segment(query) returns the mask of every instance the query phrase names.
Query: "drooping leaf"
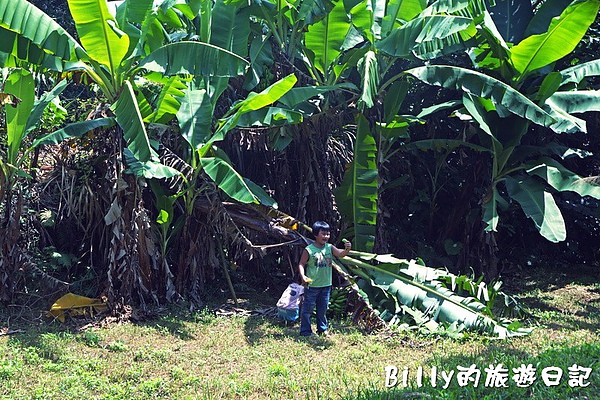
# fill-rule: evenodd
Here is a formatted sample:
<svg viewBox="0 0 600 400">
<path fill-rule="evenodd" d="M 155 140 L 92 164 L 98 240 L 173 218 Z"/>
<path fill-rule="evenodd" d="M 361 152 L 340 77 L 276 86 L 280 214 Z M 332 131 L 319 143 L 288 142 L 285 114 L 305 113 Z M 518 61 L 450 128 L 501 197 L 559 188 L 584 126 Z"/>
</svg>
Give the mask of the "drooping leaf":
<svg viewBox="0 0 600 400">
<path fill-rule="evenodd" d="M 202 146 L 208 139 L 212 133 L 211 129 L 212 125 L 212 115 L 213 107 L 206 90 L 202 89 L 197 90 L 187 89 L 181 100 L 181 106 L 177 113 L 177 119 L 179 123 L 181 133 L 183 137 L 191 147 L 192 149 L 196 150 Z"/>
<path fill-rule="evenodd" d="M 0 2 L 0 27 L 7 29 L 2 32 L 2 51 L 7 52 L 12 52 L 15 47 L 17 36 L 6 33 L 13 32 L 32 42 L 41 49 L 50 54 L 54 55 L 63 61 L 76 61 L 84 57 L 86 53 L 76 40 L 62 27 L 49 16 L 25 0 L 4 0 Z"/>
<path fill-rule="evenodd" d="M 150 116 L 145 118 L 145 122 L 162 123 L 167 123 L 172 117 L 176 115 L 180 108 L 181 104 L 179 98 L 184 96 L 184 91 L 187 87 L 178 76 L 174 76 L 166 78 L 161 82 L 163 86 L 159 95 L 155 102 L 153 104 L 155 109 Z"/>
<path fill-rule="evenodd" d="M 576 0 L 562 12 L 559 17 L 553 19 L 546 33 L 530 36 L 511 48 L 511 59 L 515 68 L 523 76 L 533 71 L 548 65 L 571 53 L 579 43 L 585 34 L 588 28 L 595 21 L 600 5 L 600 0 Z"/>
<path fill-rule="evenodd" d="M 127 143 L 127 146 L 137 160 L 143 163 L 157 158 L 157 155 L 150 143 L 134 91 L 132 85 L 129 81 L 125 81 L 122 93 L 117 100 L 111 107 L 115 115 L 117 122 L 122 129 L 124 137 Z"/>
<path fill-rule="evenodd" d="M 376 264 L 375 260 L 379 260 L 381 256 L 372 255 L 371 261 L 361 261 L 355 258 L 357 252 L 351 252 L 351 257 L 346 257 L 341 260 L 354 274 L 363 278 L 358 282 L 364 293 L 369 294 L 369 300 L 372 306 L 380 312 L 380 316 L 391 324 L 399 323 L 401 314 L 408 314 L 418 325 L 436 333 L 443 324 L 452 324 L 463 329 L 480 332 L 502 338 L 526 334 L 530 331 L 526 329 L 511 329 L 508 321 L 496 320 L 491 316 L 491 308 L 475 297 L 465 297 L 458 295 L 445 285 L 447 281 L 456 282 L 459 278 L 448 273 L 439 271 L 420 265 L 413 260 L 402 260 L 387 256 L 387 264 Z M 484 287 L 485 291 L 489 293 L 489 289 Z"/>
<path fill-rule="evenodd" d="M 354 91 L 357 89 L 355 85 L 351 83 L 341 83 L 336 85 L 326 86 L 302 86 L 290 89 L 288 92 L 279 99 L 280 102 L 288 107 L 293 108 L 302 103 L 318 95 L 337 90 L 345 90 Z"/>
<path fill-rule="evenodd" d="M 371 133 L 369 123 L 362 114 L 358 118 L 356 139 L 354 151 L 354 159 L 344 176 L 342 183 L 335 191 L 335 198 L 341 213 L 353 224 L 355 234 L 354 243 L 357 249 L 370 251 L 374 245 L 375 235 L 375 227 L 377 216 L 377 202 L 378 174 L 376 157 L 377 149 L 375 140 Z"/>
<path fill-rule="evenodd" d="M 124 151 L 125 159 L 128 167 L 128 171 L 135 175 L 137 177 L 143 177 L 147 179 L 164 179 L 171 178 L 175 176 L 181 175 L 181 172 L 174 168 L 163 164 L 157 161 L 151 159 L 146 161 L 140 161 L 129 148 L 125 148 Z"/>
<path fill-rule="evenodd" d="M 566 85 L 570 83 L 578 84 L 583 81 L 585 77 L 600 76 L 600 59 L 596 59 L 585 63 L 579 64 L 561 71 L 559 72 L 563 78 L 561 85 Z"/>
<path fill-rule="evenodd" d="M 412 20 L 400 28 L 392 31 L 388 37 L 376 43 L 377 49 L 389 55 L 396 57 L 408 57 L 421 46 L 430 43 L 435 47 L 427 49 L 427 52 L 432 53 L 448 45 L 450 42 L 455 43 L 452 37 L 462 31 L 468 29 L 471 25 L 472 20 L 466 17 L 450 15 L 426 15 Z M 424 51 L 418 51 L 422 56 Z"/>
<path fill-rule="evenodd" d="M 58 98 L 59 95 L 64 91 L 68 84 L 67 80 L 62 80 L 55 85 L 50 91 L 45 93 L 36 101 L 34 106 L 27 120 L 24 134 L 27 135 L 38 125 L 42 117 L 44 111 L 51 102 Z"/>
<path fill-rule="evenodd" d="M 550 241 L 555 243 L 566 240 L 566 232 L 565 223 L 561 213 L 552 195 L 546 191 L 544 186 L 532 178 L 526 176 L 516 179 L 507 175 L 505 179 L 506 187 L 510 196 L 518 202 L 525 213 L 527 217 L 531 218 L 541 235 Z"/>
<path fill-rule="evenodd" d="M 237 125 L 243 127 L 260 126 L 265 127 L 272 126 L 270 127 L 280 126 L 284 124 L 296 124 L 303 121 L 303 116 L 301 113 L 284 108 L 278 107 L 266 107 L 259 110 L 249 112 L 240 116 Z"/>
<path fill-rule="evenodd" d="M 116 122 L 114 118 L 110 117 L 106 118 L 102 118 L 74 123 L 68 125 L 61 129 L 40 137 L 33 142 L 32 147 L 34 148 L 40 145 L 52 145 L 61 143 L 64 140 L 71 138 L 81 137 L 88 132 L 94 129 L 101 128 L 108 128 L 114 126 Z"/>
<path fill-rule="evenodd" d="M 368 108 L 372 108 L 375 103 L 375 99 L 378 93 L 379 78 L 379 65 L 375 53 L 369 50 L 361 60 L 358 65 L 362 80 L 361 95 L 358 102 Z"/>
<path fill-rule="evenodd" d="M 276 201 L 261 187 L 249 179 L 244 177 L 244 181 L 250 190 L 261 205 L 275 209 L 277 209 L 278 205 Z"/>
<path fill-rule="evenodd" d="M 204 157 L 199 160 L 205 173 L 210 176 L 217 186 L 230 197 L 243 203 L 259 203 L 256 197 L 244 179 L 231 165 L 221 158 L 213 157 Z"/>
<path fill-rule="evenodd" d="M 565 167 L 555 160 L 547 157 L 543 157 L 534 163 L 530 163 L 531 167 L 525 171 L 532 176 L 539 176 L 547 182 L 555 189 L 559 191 L 572 191 L 577 193 L 581 196 L 590 196 L 600 200 L 600 188 L 595 179 L 587 179 L 576 174 Z"/>
<path fill-rule="evenodd" d="M 211 139 L 204 145 L 202 153 L 204 153 L 213 142 L 222 140 L 227 132 L 231 129 L 236 126 L 241 116 L 249 112 L 255 111 L 272 104 L 277 101 L 284 95 L 290 91 L 297 81 L 295 75 L 291 74 L 271 85 L 260 93 L 251 92 L 245 99 L 237 103 L 230 111 L 231 115 L 220 121 L 220 125 Z"/>
<path fill-rule="evenodd" d="M 231 52 L 207 43 L 197 42 L 189 42 L 185 41 L 166 45 L 158 49 L 139 62 L 139 68 L 149 71 L 158 72 L 168 76 L 178 75 L 185 74 L 183 75 L 226 77 L 231 77 L 243 74 L 248 64 L 245 59 Z"/>
<path fill-rule="evenodd" d="M 489 99 L 497 106 L 502 106 L 508 111 L 543 126 L 550 127 L 555 121 L 548 113 L 535 104 L 525 96 L 508 85 L 496 79 L 484 74 L 474 71 L 458 67 L 438 65 L 427 66 L 414 68 L 406 71 L 406 73 L 412 75 L 426 83 L 439 86 L 463 91 L 479 97 Z"/>
<path fill-rule="evenodd" d="M 495 186 L 491 189 L 492 193 L 490 197 L 485 200 L 482 206 L 483 210 L 483 222 L 486 223 L 485 231 L 489 232 L 492 231 L 497 231 L 497 226 L 499 221 L 498 208 L 498 203 L 505 203 L 505 201 L 500 194 Z"/>
<path fill-rule="evenodd" d="M 546 103 L 561 109 L 568 113 L 583 113 L 587 112 L 600 111 L 600 92 L 593 90 L 586 91 L 562 91 L 556 92 L 547 99 Z"/>
</svg>

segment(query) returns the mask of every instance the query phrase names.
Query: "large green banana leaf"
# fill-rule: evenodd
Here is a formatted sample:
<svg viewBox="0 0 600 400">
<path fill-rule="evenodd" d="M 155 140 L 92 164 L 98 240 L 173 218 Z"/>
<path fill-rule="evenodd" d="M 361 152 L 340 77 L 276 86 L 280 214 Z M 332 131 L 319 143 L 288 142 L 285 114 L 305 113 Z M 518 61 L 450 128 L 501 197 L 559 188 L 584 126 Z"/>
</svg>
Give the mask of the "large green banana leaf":
<svg viewBox="0 0 600 400">
<path fill-rule="evenodd" d="M 600 0 L 576 0 L 562 12 L 558 18 L 553 18 L 546 33 L 530 36 L 511 48 L 511 59 L 516 70 L 520 73 L 522 77 L 533 71 L 548 65 L 571 53 L 580 42 L 589 27 L 596 20 L 600 4 Z"/>
<path fill-rule="evenodd" d="M 455 37 L 458 33 L 466 30 L 471 26 L 472 20 L 466 17 L 450 15 L 428 15 L 416 17 L 400 28 L 394 30 L 384 39 L 376 43 L 377 49 L 385 53 L 395 57 L 408 57 L 421 46 L 423 46 L 428 43 L 432 44 L 436 48 L 427 48 L 428 53 L 435 54 L 436 49 L 440 51 L 452 41 L 452 45 L 456 43 Z M 422 56 L 423 51 L 419 51 Z"/>
<path fill-rule="evenodd" d="M 244 73 L 248 63 L 245 59 L 229 51 L 207 43 L 185 41 L 166 45 L 158 49 L 139 62 L 139 68 L 149 71 L 158 72 L 167 76 L 182 75 L 230 77 L 240 75 Z"/>
<path fill-rule="evenodd" d="M 529 330 L 519 328 L 505 320 L 495 320 L 492 315 L 492 301 L 496 296 L 495 289 L 471 280 L 421 265 L 414 260 L 402 260 L 389 255 L 379 255 L 356 252 L 351 252 L 349 257 L 345 257 L 341 260 L 351 273 L 360 277 L 358 285 L 373 308 L 379 311 L 381 318 L 392 324 L 402 323 L 402 315 L 409 315 L 415 323 L 433 332 L 440 331 L 443 326 L 454 326 L 459 331 L 464 329 L 493 335 L 499 338 L 527 334 Z M 462 289 L 467 289 L 467 298 L 453 292 L 458 285 Z"/>
<path fill-rule="evenodd" d="M 17 160 L 25 134 L 28 119 L 35 102 L 35 83 L 33 74 L 26 70 L 22 69 L 14 69 L 8 76 L 4 84 L 4 92 L 15 96 L 21 100 L 15 107 L 5 107 L 8 151 L 7 152 L 7 163 L 16 167 Z"/>
<path fill-rule="evenodd" d="M 129 81 L 125 81 L 122 92 L 118 99 L 111 107 L 115 115 L 117 122 L 122 129 L 125 140 L 130 151 L 137 160 L 143 163 L 159 157 L 150 144 L 150 142 L 134 91 L 132 85 Z"/>
<path fill-rule="evenodd" d="M 208 139 L 212 133 L 211 129 L 212 125 L 212 105 L 211 100 L 205 89 L 195 89 L 197 90 L 187 89 L 181 100 L 181 106 L 176 114 L 180 129 L 181 134 L 193 150 L 199 149 Z"/>
<path fill-rule="evenodd" d="M 237 125 L 241 116 L 247 113 L 258 110 L 276 102 L 283 96 L 290 91 L 297 81 L 296 75 L 291 74 L 269 86 L 269 87 L 259 93 L 252 92 L 243 100 L 239 102 L 229 110 L 228 114 L 219 122 L 219 126 L 217 130 L 207 143 L 203 147 L 200 152 L 203 156 L 213 143 L 213 142 L 223 140 L 227 132 Z"/>
<path fill-rule="evenodd" d="M 393 29 L 398 27 L 403 23 L 412 19 L 422 12 L 427 7 L 427 2 L 422 0 L 392 0 L 386 2 L 386 8 L 385 15 L 381 24 L 381 37 L 385 38 Z"/>
<path fill-rule="evenodd" d="M 542 184 L 530 177 L 524 176 L 517 179 L 507 176 L 505 180 L 506 187 L 510 196 L 518 202 L 525 213 L 527 217 L 531 218 L 539 232 L 543 236 L 548 240 L 555 243 L 566 240 L 566 229 L 563 217 L 551 194 L 547 192 Z"/>
<path fill-rule="evenodd" d="M 112 76 L 116 76 L 119 67 L 129 49 L 129 37 L 117 28 L 115 18 L 110 13 L 107 6 L 106 0 L 68 0 L 69 7 L 74 20 L 81 43 L 91 58 L 101 64 L 108 68 Z"/>
<path fill-rule="evenodd" d="M 542 34 L 547 32 L 549 26 L 554 18 L 559 16 L 574 0 L 546 0 L 537 7 L 534 14 L 529 23 L 524 34 L 525 37 Z"/>
<path fill-rule="evenodd" d="M 217 0 L 212 10 L 211 15 L 212 20 L 210 26 L 211 32 L 210 43 L 220 48 L 224 49 L 244 58 L 248 57 L 248 42 L 250 34 L 250 8 L 244 4 L 238 5 L 222 0 Z M 203 78 L 206 82 L 205 86 L 212 100 L 213 107 L 228 85 L 230 80 L 226 77 L 224 78 L 207 76 Z"/>
<path fill-rule="evenodd" d="M 67 139 L 79 137 L 94 129 L 101 128 L 108 128 L 114 126 L 116 122 L 114 118 L 109 117 L 107 118 L 102 118 L 78 122 L 67 125 L 63 128 L 38 138 L 32 143 L 32 148 L 42 145 L 51 145 L 58 144 Z"/>
<path fill-rule="evenodd" d="M 329 81 L 328 76 L 331 67 L 341 52 L 342 46 L 346 37 L 350 31 L 351 25 L 342 0 L 333 2 L 334 6 L 332 10 L 321 20 L 309 26 L 308 30 L 305 35 L 305 46 L 311 52 L 312 64 L 315 68 L 323 74 L 325 81 Z"/>
<path fill-rule="evenodd" d="M 478 97 L 489 99 L 497 106 L 502 106 L 508 111 L 545 127 L 550 127 L 555 121 L 552 116 L 535 104 L 528 98 L 508 85 L 487 75 L 474 71 L 458 67 L 439 65 L 429 65 L 408 70 L 404 73 L 412 75 L 426 83 L 456 90 L 461 90 Z"/>
<path fill-rule="evenodd" d="M 563 79 L 560 86 L 573 83 L 578 84 L 586 77 L 599 76 L 600 74 L 600 59 L 596 59 L 585 63 L 579 64 L 559 72 Z"/>
<path fill-rule="evenodd" d="M 268 127 L 274 127 L 286 124 L 297 124 L 303 122 L 303 116 L 301 113 L 280 107 L 266 107 L 259 110 L 249 112 L 240 116 L 237 125 L 241 127 L 249 127 L 253 126 Z"/>
<path fill-rule="evenodd" d="M 145 117 L 145 122 L 162 123 L 166 123 L 172 119 L 172 117 L 176 115 L 179 110 L 181 105 L 180 98 L 185 96 L 185 90 L 188 86 L 177 76 L 162 78 L 155 80 L 149 79 L 149 75 L 145 78 L 163 85 L 158 98 L 152 102 L 154 106 L 154 111 L 147 117 Z"/>
<path fill-rule="evenodd" d="M 0 27 L 4 28 L 0 34 L 2 38 L 2 49 L 7 48 L 11 50 L 5 52 L 12 52 L 15 47 L 19 47 L 17 37 L 22 36 L 33 43 L 45 52 L 54 55 L 64 61 L 76 61 L 85 56 L 85 51 L 74 38 L 49 16 L 25 0 L 0 0 Z M 18 34 L 18 36 L 6 35 L 7 31 L 13 32 Z"/>
<path fill-rule="evenodd" d="M 250 34 L 250 24 L 249 7 L 243 7 L 241 8 L 223 0 L 217 0 L 213 8 L 211 28 L 211 38 L 210 43 L 216 46 L 230 51 L 242 57 L 248 57 L 248 38 Z"/>
<path fill-rule="evenodd" d="M 377 216 L 377 206 L 378 174 L 376 157 L 377 147 L 375 140 L 371 133 L 368 120 L 361 114 L 358 118 L 356 140 L 354 150 L 354 159 L 344 176 L 342 183 L 335 191 L 336 202 L 342 215 L 354 224 L 354 243 L 356 248 L 366 251 L 372 251 L 375 239 L 375 228 Z"/>
<path fill-rule="evenodd" d="M 341 90 L 356 91 L 357 89 L 355 85 L 351 83 L 341 83 L 336 85 L 324 86 L 304 86 L 293 88 L 280 98 L 279 102 L 290 108 L 297 109 L 299 105 L 316 96 L 322 94 L 332 91 Z"/>
<path fill-rule="evenodd" d="M 593 111 L 600 111 L 600 92 L 592 90 L 587 91 L 564 91 L 556 92 L 546 100 L 546 104 L 551 104 L 555 107 L 559 108 L 567 113 L 583 113 Z"/>
<path fill-rule="evenodd" d="M 576 174 L 563 166 L 554 159 L 548 157 L 544 157 L 535 162 L 530 162 L 531 167 L 525 171 L 532 176 L 538 176 L 542 178 L 555 189 L 559 191 L 572 191 L 577 193 L 581 196 L 590 196 L 600 200 L 600 188 L 594 180 L 587 179 Z"/>
<path fill-rule="evenodd" d="M 209 175 L 216 185 L 232 198 L 243 203 L 259 203 L 257 196 L 253 192 L 244 179 L 228 162 L 221 158 L 215 157 L 205 157 L 200 159 L 204 172 Z"/>
</svg>

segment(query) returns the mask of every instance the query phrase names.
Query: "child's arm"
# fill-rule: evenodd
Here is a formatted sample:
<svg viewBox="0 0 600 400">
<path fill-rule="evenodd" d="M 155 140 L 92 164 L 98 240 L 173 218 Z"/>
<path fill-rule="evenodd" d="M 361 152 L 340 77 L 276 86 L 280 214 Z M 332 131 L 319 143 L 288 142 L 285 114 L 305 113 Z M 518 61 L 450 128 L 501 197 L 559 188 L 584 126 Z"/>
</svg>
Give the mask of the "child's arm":
<svg viewBox="0 0 600 400">
<path fill-rule="evenodd" d="M 342 240 L 344 244 L 344 250 L 341 250 L 334 246 L 332 246 L 332 251 L 333 255 L 339 258 L 342 258 L 349 254 L 349 253 L 351 249 L 351 242 L 347 241 L 346 239 L 342 239 Z"/>
<path fill-rule="evenodd" d="M 302 284 L 306 284 L 312 282 L 312 279 L 308 278 L 305 274 L 305 266 L 309 259 L 309 255 L 306 249 L 304 249 L 301 256 L 298 267 L 298 269 L 301 281 Z"/>
</svg>

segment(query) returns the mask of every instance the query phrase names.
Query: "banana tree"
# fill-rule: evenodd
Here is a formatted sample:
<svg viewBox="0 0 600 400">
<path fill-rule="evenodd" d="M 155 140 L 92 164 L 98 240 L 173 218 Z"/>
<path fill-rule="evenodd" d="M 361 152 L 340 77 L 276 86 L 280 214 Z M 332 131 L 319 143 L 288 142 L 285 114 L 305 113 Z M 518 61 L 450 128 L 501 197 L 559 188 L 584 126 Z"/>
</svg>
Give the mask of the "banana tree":
<svg viewBox="0 0 600 400">
<path fill-rule="evenodd" d="M 408 128 L 411 124 L 422 123 L 423 119 L 416 116 L 398 114 L 409 88 L 398 71 L 408 64 L 436 58 L 464 48 L 464 43 L 475 35 L 474 25 L 485 9 L 484 3 L 477 1 L 462 1 L 456 2 L 438 1 L 429 5 L 422 1 L 400 2 L 352 2 L 345 5 L 348 15 L 342 12 L 327 19 L 324 29 L 327 33 L 318 36 L 323 37 L 338 35 L 341 39 L 332 42 L 315 39 L 319 46 L 311 53 L 323 56 L 314 60 L 331 60 L 325 69 L 322 65 L 319 70 L 328 79 L 350 79 L 349 71 L 357 71 L 359 92 L 357 100 L 359 120 L 354 150 L 356 158 L 336 196 L 337 203 L 347 205 L 341 208 L 344 216 L 354 223 L 354 241 L 363 249 L 369 251 L 373 248 L 378 210 L 378 199 L 387 184 L 394 185 L 378 174 L 393 154 L 392 149 L 399 139 L 406 137 Z M 358 154 L 372 154 L 376 162 L 368 164 L 358 158 Z M 376 185 L 363 185 L 356 179 L 360 176 L 369 177 Z M 369 216 L 360 220 L 354 219 L 357 215 Z M 381 110 L 377 102 L 382 103 Z"/>
<path fill-rule="evenodd" d="M 177 15 L 180 13 L 192 19 L 199 11 L 198 3 L 178 3 L 132 0 L 119 3 L 117 8 L 103 0 L 69 0 L 69 6 L 77 28 L 80 44 L 48 16 L 24 0 L 12 1 L 1 0 L 0 5 L 0 28 L 3 36 L 2 59 L 5 65 L 23 62 L 40 66 L 47 71 L 59 71 L 67 74 L 83 73 L 101 90 L 109 105 L 112 115 L 99 126 L 116 125 L 118 134 L 114 138 L 117 150 L 115 159 L 113 201 L 105 219 L 113 235 L 108 256 L 110 265 L 108 276 L 111 289 L 110 299 L 124 298 L 128 302 L 135 293 L 141 301 L 166 293 L 172 293 L 171 272 L 166 269 L 153 274 L 154 255 L 140 257 L 149 232 L 143 210 L 129 215 L 140 203 L 141 196 L 138 178 L 162 178 L 177 175 L 178 171 L 160 165 L 158 155 L 145 123 L 166 122 L 178 112 L 180 103 L 176 98 L 189 80 L 187 76 L 219 78 L 227 78 L 245 73 L 248 63 L 243 57 L 208 42 L 190 41 L 171 42 L 176 38 Z M 55 142 L 58 138 L 82 134 L 95 124 L 79 124 L 62 130 L 53 136 L 41 139 L 40 143 Z M 162 87 L 161 95 L 150 104 L 144 95 L 143 82 L 154 82 Z M 170 35 L 162 28 L 165 20 L 174 26 L 169 28 Z M 138 177 L 132 180 L 124 171 L 131 171 Z M 152 276 L 162 276 L 155 284 Z M 211 26 L 208 20 L 203 26 Z M 135 232 L 131 236 L 123 232 Z M 138 270 L 131 265 L 140 265 Z"/>
<path fill-rule="evenodd" d="M 551 72 L 553 64 L 573 51 L 598 13 L 600 2 L 576 0 L 557 10 L 555 2 L 543 3 L 526 32 L 537 31 L 511 47 L 499 33 L 492 19 L 487 15 L 477 29 L 476 41 L 480 44 L 472 52 L 475 67 L 484 71 L 448 66 L 427 66 L 410 69 L 407 73 L 427 83 L 463 91 L 460 114 L 470 116 L 478 129 L 479 141 L 491 156 L 490 183 L 482 202 L 482 218 L 488 232 L 496 232 L 500 215 L 497 208 L 508 206 L 506 198 L 515 200 L 534 223 L 541 235 L 553 242 L 563 241 L 566 237 L 565 222 L 552 194 L 552 192 L 568 190 L 598 198 L 600 192 L 586 180 L 564 167 L 561 161 L 547 156 L 557 155 L 563 159 L 570 155 L 583 153 L 566 150 L 556 155 L 556 146 L 531 147 L 522 145 L 522 138 L 529 133 L 532 124 L 546 128 L 556 133 L 586 132 L 585 122 L 573 114 L 598 110 L 600 100 L 594 91 L 574 90 L 582 80 L 584 72 L 593 74 L 597 67 L 597 61 L 579 65 L 565 71 Z M 540 30 L 540 21 L 546 21 L 546 27 Z M 492 276 L 495 272 L 493 268 L 488 271 Z"/>
<path fill-rule="evenodd" d="M 33 148 L 28 137 L 40 123 L 47 107 L 55 101 L 66 86 L 66 81 L 61 81 L 52 89 L 36 99 L 35 92 L 35 79 L 32 73 L 21 68 L 7 70 L 6 78 L 3 84 L 2 103 L 4 107 L 6 138 L 6 154 L 0 154 L 0 206 L 2 213 L 0 220 L 0 301 L 6 302 L 11 300 L 16 279 L 16 272 L 23 267 L 25 261 L 19 245 L 21 216 L 23 199 L 21 188 L 22 180 L 29 178 L 27 163 L 30 153 Z"/>
</svg>

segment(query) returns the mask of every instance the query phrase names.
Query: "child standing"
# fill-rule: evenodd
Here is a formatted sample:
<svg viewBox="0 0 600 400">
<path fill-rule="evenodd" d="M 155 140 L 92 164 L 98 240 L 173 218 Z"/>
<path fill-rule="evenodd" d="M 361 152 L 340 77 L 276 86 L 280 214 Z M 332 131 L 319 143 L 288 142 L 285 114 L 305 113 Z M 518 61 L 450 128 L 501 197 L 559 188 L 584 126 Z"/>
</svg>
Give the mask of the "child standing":
<svg viewBox="0 0 600 400">
<path fill-rule="evenodd" d="M 311 315 L 316 304 L 317 329 L 317 333 L 326 336 L 328 327 L 326 316 L 332 284 L 332 272 L 333 256 L 340 258 L 345 256 L 350 252 L 351 246 L 350 242 L 345 242 L 345 249 L 341 250 L 334 246 L 328 243 L 330 236 L 330 227 L 326 222 L 318 221 L 312 225 L 312 232 L 315 237 L 315 242 L 304 249 L 299 262 L 299 274 L 303 284 L 307 286 L 304 292 L 304 299 L 301 311 L 301 315 L 300 336 L 312 336 L 313 334 L 311 327 Z"/>
</svg>

